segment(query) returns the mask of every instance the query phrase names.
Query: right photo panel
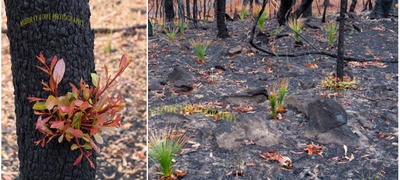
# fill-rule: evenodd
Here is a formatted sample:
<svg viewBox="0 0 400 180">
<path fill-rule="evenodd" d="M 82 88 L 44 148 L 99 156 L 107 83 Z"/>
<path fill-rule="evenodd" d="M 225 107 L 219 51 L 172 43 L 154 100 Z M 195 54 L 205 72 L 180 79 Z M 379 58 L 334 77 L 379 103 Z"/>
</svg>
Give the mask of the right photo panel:
<svg viewBox="0 0 400 180">
<path fill-rule="evenodd" d="M 351 1 L 341 0 L 178 0 L 148 0 L 148 169 L 149 179 L 341 179 L 398 179 L 398 0 Z"/>
</svg>

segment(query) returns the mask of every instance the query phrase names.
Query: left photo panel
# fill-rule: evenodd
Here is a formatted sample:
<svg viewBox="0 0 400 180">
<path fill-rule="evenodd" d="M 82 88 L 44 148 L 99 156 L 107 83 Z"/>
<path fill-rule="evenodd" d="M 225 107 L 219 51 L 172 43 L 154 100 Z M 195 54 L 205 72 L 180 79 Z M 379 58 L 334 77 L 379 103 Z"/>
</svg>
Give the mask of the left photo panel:
<svg viewBox="0 0 400 180">
<path fill-rule="evenodd" d="M 85 0 L 65 1 L 6 0 L 1 2 L 1 129 L 1 179 L 147 179 L 147 94 L 146 73 L 147 65 L 147 0 L 103 0 L 89 1 Z"/>
</svg>

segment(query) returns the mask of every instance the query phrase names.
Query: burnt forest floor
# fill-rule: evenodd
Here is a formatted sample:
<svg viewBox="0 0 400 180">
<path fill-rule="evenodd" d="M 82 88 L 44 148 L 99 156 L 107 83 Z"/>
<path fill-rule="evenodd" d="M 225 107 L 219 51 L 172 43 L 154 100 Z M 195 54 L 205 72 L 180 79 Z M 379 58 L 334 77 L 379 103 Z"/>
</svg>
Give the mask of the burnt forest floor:
<svg viewBox="0 0 400 180">
<path fill-rule="evenodd" d="M 345 33 L 345 56 L 354 56 L 360 58 L 376 59 L 376 62 L 349 62 L 345 70 L 359 82 L 355 90 L 333 91 L 321 88 L 320 82 L 336 69 L 336 59 L 322 55 L 308 55 L 296 57 L 270 56 L 253 49 L 248 42 L 253 21 L 250 17 L 243 21 L 227 21 L 227 26 L 230 37 L 225 39 L 216 39 L 216 23 L 199 24 L 197 28 L 190 23 L 184 34 L 178 33 L 174 41 L 170 41 L 158 24 L 154 25 L 155 35 L 149 38 L 149 80 L 148 84 L 149 111 L 153 113 L 149 117 L 149 134 L 156 129 L 176 126 L 185 132 L 189 141 L 174 159 L 173 168 L 189 173 L 181 179 L 375 179 L 398 179 L 398 18 L 375 20 L 369 20 L 359 14 L 358 21 L 347 19 Z M 347 113 L 347 124 L 354 133 L 358 135 L 361 142 L 359 146 L 348 146 L 346 157 L 343 144 L 325 144 L 303 136 L 301 132 L 307 124 L 307 117 L 289 106 L 280 120 L 272 119 L 268 110 L 269 104 L 267 100 L 256 102 L 235 101 L 228 103 L 223 102 L 223 96 L 244 95 L 261 88 L 267 89 L 282 78 L 290 78 L 287 96 L 295 96 L 310 95 L 331 98 L 341 104 Z M 272 146 L 261 146 L 254 142 L 259 139 L 244 138 L 234 141 L 236 148 L 231 149 L 221 148 L 217 140 L 222 131 L 233 129 L 254 117 L 261 118 L 270 126 L 274 126 L 277 133 L 291 143 L 283 143 Z M 319 18 L 311 18 L 310 22 L 317 24 L 318 29 L 311 28 L 305 25 L 301 32 L 304 46 L 295 48 L 293 34 L 287 26 L 281 26 L 282 34 L 290 34 L 266 43 L 265 39 L 256 39 L 263 47 L 278 52 L 301 52 L 314 50 L 312 46 L 318 49 L 325 49 L 333 53 L 337 53 L 336 42 L 333 48 L 328 48 L 325 32 Z M 201 113 L 164 113 L 169 110 L 162 108 L 192 104 L 200 105 L 236 115 L 237 123 L 219 120 Z M 176 66 L 182 67 L 195 77 L 186 77 L 191 80 L 183 89 L 167 80 Z M 258 153 L 276 151 L 292 160 L 293 166 L 286 169 L 277 162 L 266 162 Z M 211 40 L 211 43 L 206 52 L 205 62 L 201 64 L 195 63 L 198 59 L 190 44 L 191 39 L 199 41 Z M 313 143 L 323 146 L 322 156 L 304 152 L 305 144 Z M 263 32 L 271 35 L 278 26 L 276 19 L 266 21 Z M 160 170 L 153 162 L 149 160 L 149 171 L 151 180 L 161 177 L 155 173 Z M 228 51 L 236 47 L 241 49 L 240 53 L 228 56 Z M 234 177 L 238 169 L 243 169 L 244 177 Z M 395 61 L 394 63 L 380 63 L 381 59 Z M 327 20 L 335 20 L 338 15 L 329 15 Z M 361 29 L 361 33 L 354 29 L 353 24 Z M 305 64 L 315 64 L 313 68 Z M 253 129 L 249 129 L 244 133 L 249 133 Z M 237 136 L 245 136 L 238 132 Z M 182 78 L 183 83 L 188 79 Z"/>
<path fill-rule="evenodd" d="M 118 69 L 117 65 L 122 55 L 125 54 L 133 59 L 134 61 L 117 80 L 118 84 L 109 91 L 110 96 L 115 96 L 119 94 L 124 100 L 127 107 L 122 110 L 123 118 L 121 122 L 121 127 L 111 132 L 103 133 L 104 144 L 100 145 L 101 150 L 97 156 L 96 179 L 146 179 L 147 173 L 146 118 L 147 120 L 146 103 L 147 99 L 146 94 L 146 47 L 147 43 L 146 38 L 146 1 L 138 0 L 99 0 L 89 2 L 91 10 L 91 27 L 96 30 L 104 28 L 113 30 L 123 28 L 127 29 L 120 31 L 114 31 L 110 33 L 95 33 L 94 50 L 96 71 L 103 80 L 104 78 L 104 64 L 108 67 L 109 74 L 114 75 Z M 2 87 L 2 95 L 1 99 L 2 107 L 2 115 L 1 119 L 2 127 L 2 145 L 1 149 L 2 165 L 1 164 L 2 179 L 16 179 L 19 174 L 19 165 L 17 139 L 15 123 L 14 102 L 10 55 L 9 50 L 9 42 L 5 33 L 2 33 Z M 4 2 L 2 2 L 2 23 L 1 28 L 5 31 L 7 28 L 6 23 L 7 21 L 4 9 Z M 128 28 L 136 26 L 140 28 Z M 108 46 L 110 50 L 106 50 Z"/>
</svg>

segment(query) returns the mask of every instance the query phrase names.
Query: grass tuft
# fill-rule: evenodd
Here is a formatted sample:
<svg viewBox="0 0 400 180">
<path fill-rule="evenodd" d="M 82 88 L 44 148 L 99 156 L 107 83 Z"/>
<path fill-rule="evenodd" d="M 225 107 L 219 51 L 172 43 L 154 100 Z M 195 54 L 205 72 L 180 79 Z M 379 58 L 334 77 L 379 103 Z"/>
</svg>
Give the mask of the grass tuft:
<svg viewBox="0 0 400 180">
<path fill-rule="evenodd" d="M 297 43 L 298 42 L 299 43 L 301 39 L 300 38 L 300 32 L 303 26 L 303 22 L 295 18 L 289 18 L 288 20 L 288 24 L 291 29 L 293 30 L 295 39 Z"/>
<path fill-rule="evenodd" d="M 200 62 L 203 63 L 204 63 L 205 55 L 207 49 L 211 42 L 212 41 L 208 41 L 202 42 L 200 41 L 190 40 L 190 42 L 193 48 L 197 53 L 199 57 Z"/>
<path fill-rule="evenodd" d="M 148 151 L 148 155 L 150 159 L 151 159 L 159 166 L 161 170 L 160 174 L 162 174 L 164 179 L 170 179 L 173 174 L 172 163 L 173 156 L 183 147 L 187 140 L 182 132 L 170 127 L 167 127 L 162 130 L 155 130 L 150 134 L 148 142 L 149 147 Z"/>
</svg>

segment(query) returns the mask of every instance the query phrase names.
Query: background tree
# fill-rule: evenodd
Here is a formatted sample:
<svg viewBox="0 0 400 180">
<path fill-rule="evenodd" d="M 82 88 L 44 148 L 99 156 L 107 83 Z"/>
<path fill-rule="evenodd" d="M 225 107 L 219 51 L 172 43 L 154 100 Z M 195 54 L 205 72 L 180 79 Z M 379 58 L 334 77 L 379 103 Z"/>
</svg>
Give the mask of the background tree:
<svg viewBox="0 0 400 180">
<path fill-rule="evenodd" d="M 166 21 L 168 22 L 173 21 L 174 15 L 174 13 L 173 0 L 164 0 L 164 6 Z"/>
<path fill-rule="evenodd" d="M 387 18 L 388 17 L 391 10 L 393 4 L 393 0 L 376 0 L 374 8 L 370 15 L 370 18 L 375 19 L 383 18 Z"/>
<path fill-rule="evenodd" d="M 66 71 L 63 79 L 60 84 L 59 89 L 60 94 L 64 94 L 70 90 L 69 82 L 78 85 L 81 78 L 87 82 L 91 82 L 90 73 L 95 72 L 93 47 L 94 49 L 94 34 L 90 26 L 90 8 L 87 0 L 65 1 L 5 0 L 6 13 L 7 17 L 7 35 L 10 41 L 10 49 L 15 99 L 16 124 L 18 139 L 18 155 L 20 162 L 20 179 L 94 179 L 96 170 L 91 168 L 87 160 L 83 159 L 81 163 L 73 167 L 74 160 L 80 155 L 80 151 L 70 151 L 71 143 L 65 141 L 58 143 L 56 139 L 48 143 L 44 148 L 40 146 L 35 146 L 34 141 L 44 137 L 41 133 L 35 129 L 35 123 L 38 117 L 33 114 L 32 103 L 28 102 L 27 97 L 33 96 L 46 98 L 49 94 L 42 89 L 41 80 L 48 81 L 48 76 L 35 67 L 40 64 L 36 57 L 41 51 L 50 60 L 55 55 L 65 60 L 66 66 Z M 96 165 L 96 155 L 94 151 L 91 159 Z M 44 15 L 50 13 L 50 17 Z"/>
<path fill-rule="evenodd" d="M 290 11 L 295 2 L 295 0 L 281 0 L 281 3 L 277 14 L 277 18 L 279 25 L 283 25 L 286 23 L 288 16 L 289 18 L 290 12 Z"/>
<path fill-rule="evenodd" d="M 217 37 L 221 38 L 225 38 L 229 37 L 228 31 L 225 22 L 225 12 L 226 0 L 216 0 L 216 8 L 217 24 L 218 34 L 217 32 Z"/>
<path fill-rule="evenodd" d="M 337 57 L 337 66 L 336 73 L 338 78 L 342 80 L 343 80 L 344 74 L 344 62 L 344 32 L 345 18 L 345 14 L 347 9 L 347 5 L 348 1 L 346 0 L 341 0 L 340 7 L 340 14 L 339 19 L 340 17 L 339 28 L 338 46 Z"/>
</svg>

